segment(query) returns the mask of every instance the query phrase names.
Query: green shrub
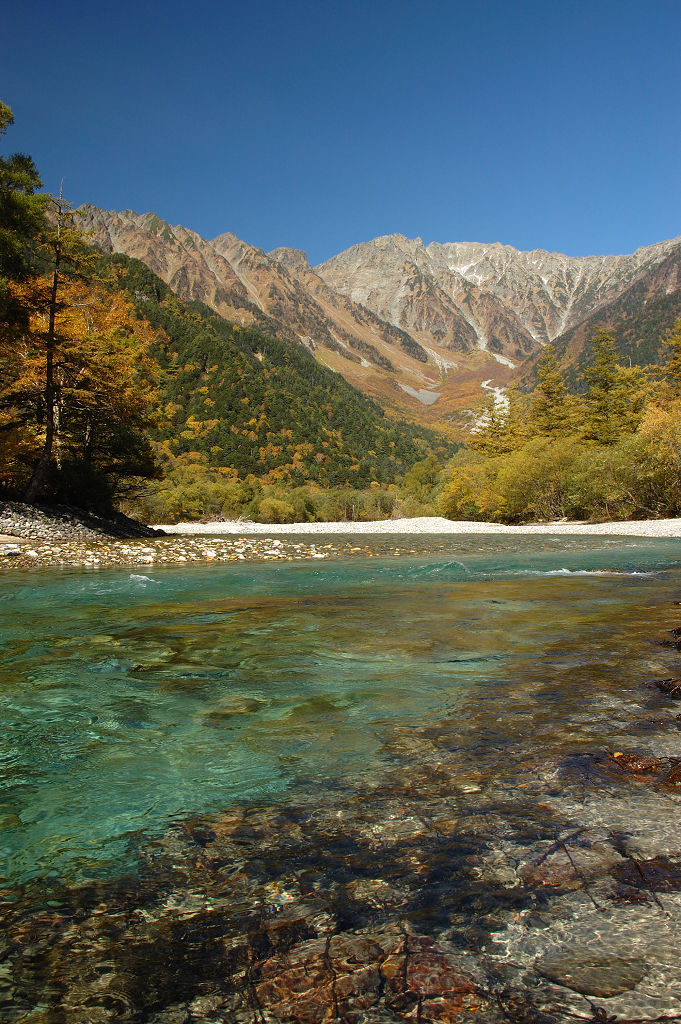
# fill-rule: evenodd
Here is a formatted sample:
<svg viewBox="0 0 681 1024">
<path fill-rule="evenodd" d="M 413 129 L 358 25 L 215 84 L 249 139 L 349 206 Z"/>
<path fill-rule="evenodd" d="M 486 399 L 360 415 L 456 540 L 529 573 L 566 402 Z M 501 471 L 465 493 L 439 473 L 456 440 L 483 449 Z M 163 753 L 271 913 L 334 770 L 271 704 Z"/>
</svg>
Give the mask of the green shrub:
<svg viewBox="0 0 681 1024">
<path fill-rule="evenodd" d="M 253 517 L 258 521 L 264 523 L 291 523 L 295 521 L 295 511 L 294 507 L 286 502 L 273 498 L 264 498 L 259 504 L 257 510 L 257 515 Z"/>
</svg>

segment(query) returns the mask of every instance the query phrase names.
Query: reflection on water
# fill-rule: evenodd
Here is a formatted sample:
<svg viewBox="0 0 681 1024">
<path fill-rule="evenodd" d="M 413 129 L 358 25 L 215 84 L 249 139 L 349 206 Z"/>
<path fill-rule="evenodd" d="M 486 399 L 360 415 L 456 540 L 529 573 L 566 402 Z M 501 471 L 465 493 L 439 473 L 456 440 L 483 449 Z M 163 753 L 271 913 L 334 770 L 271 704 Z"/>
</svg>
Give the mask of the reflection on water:
<svg viewBox="0 0 681 1024">
<path fill-rule="evenodd" d="M 571 1012 L 588 1020 L 594 1006 L 645 1019 L 681 1011 L 677 956 L 681 914 L 681 842 L 676 784 L 667 781 L 681 752 L 674 700 L 643 685 L 649 679 L 679 675 L 679 651 L 653 643 L 681 621 L 681 546 L 678 541 L 507 537 L 438 539 L 431 554 L 316 564 L 238 565 L 147 572 L 68 572 L 6 577 L 1 610 L 0 844 L 9 928 L 0 988 L 8 1020 L 242 1020 L 264 1013 L 275 1019 L 417 1020 L 563 1020 Z M 345 979 L 344 1002 L 316 982 L 302 1001 L 294 974 L 313 965 Z M 449 993 L 424 990 L 419 972 L 430 956 Z M 656 764 L 631 772 L 613 755 L 632 751 Z M 349 970 L 344 941 L 362 968 Z"/>
</svg>

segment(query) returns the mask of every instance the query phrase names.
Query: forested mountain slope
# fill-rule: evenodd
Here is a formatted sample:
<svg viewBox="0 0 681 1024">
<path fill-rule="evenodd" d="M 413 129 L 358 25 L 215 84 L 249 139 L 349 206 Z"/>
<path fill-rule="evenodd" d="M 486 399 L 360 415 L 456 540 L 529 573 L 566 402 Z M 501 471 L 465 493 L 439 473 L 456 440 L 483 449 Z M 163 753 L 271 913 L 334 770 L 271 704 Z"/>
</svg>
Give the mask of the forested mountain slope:
<svg viewBox="0 0 681 1024">
<path fill-rule="evenodd" d="M 332 368 L 382 406 L 456 437 L 473 421 L 466 410 L 478 410 L 488 387 L 505 387 L 514 381 L 532 387 L 535 363 L 547 341 L 555 345 L 572 382 L 589 359 L 589 339 L 595 325 L 629 323 L 622 331 L 622 355 L 637 363 L 659 358 L 657 311 L 645 307 L 669 298 L 679 288 L 678 267 L 681 260 L 681 238 L 664 241 L 627 255 L 574 257 L 537 250 L 526 253 L 498 243 L 429 243 L 395 234 L 357 245 L 312 269 L 303 251 L 282 247 L 266 253 L 227 232 L 210 241 L 180 226 L 172 227 L 153 214 L 106 211 L 87 205 L 81 209 L 81 224 L 101 251 L 124 253 L 142 260 L 184 301 L 201 300 L 232 322 L 290 343 L 305 345 L 320 365 Z"/>
<path fill-rule="evenodd" d="M 86 204 L 80 211 L 79 227 L 90 234 L 91 242 L 105 253 L 121 253 L 140 259 L 184 301 L 201 300 L 230 321 L 285 340 L 304 343 L 320 363 L 337 371 L 363 392 L 398 410 L 408 413 L 420 405 L 401 385 L 417 389 L 425 383 L 435 386 L 440 378 L 436 363 L 428 370 L 429 355 L 409 334 L 334 291 L 312 269 L 302 251 L 282 248 L 268 254 L 227 232 L 210 241 L 180 226 L 173 227 L 153 214 L 138 215 L 132 211 L 105 211 Z"/>
<path fill-rule="evenodd" d="M 640 278 L 620 297 L 586 319 L 577 327 L 561 336 L 556 345 L 558 355 L 567 372 L 567 379 L 572 385 L 593 357 L 592 340 L 598 327 L 612 331 L 620 361 L 626 365 L 658 365 L 666 362 L 668 355 L 662 340 L 671 333 L 675 322 L 681 315 L 681 251 L 674 251 L 657 268 Z"/>
<path fill-rule="evenodd" d="M 681 315 L 681 250 L 671 252 L 659 265 L 642 275 L 616 299 L 594 312 L 577 326 L 561 335 L 553 344 L 570 388 L 575 389 L 580 376 L 593 359 L 593 340 L 598 329 L 612 331 L 619 360 L 623 365 L 640 366 L 665 364 L 669 354 L 662 341 L 672 332 L 675 322 Z M 535 356 L 523 369 L 519 382 L 524 389 L 531 389 L 536 383 Z"/>
<path fill-rule="evenodd" d="M 242 478 L 249 473 L 272 480 L 317 481 L 322 485 L 365 487 L 372 481 L 392 482 L 431 450 L 445 456 L 453 447 L 430 430 L 385 417 L 381 408 L 346 382 L 340 375 L 319 364 L 302 344 L 275 339 L 251 328 L 230 323 L 197 300 L 184 303 L 143 262 L 118 254 L 101 258 L 97 271 L 110 288 L 124 289 L 133 300 L 139 315 L 160 331 L 151 353 L 163 370 L 161 382 L 165 419 L 156 436 L 166 442 L 174 455 L 193 452 L 204 456 L 209 466 L 234 468 Z"/>
</svg>

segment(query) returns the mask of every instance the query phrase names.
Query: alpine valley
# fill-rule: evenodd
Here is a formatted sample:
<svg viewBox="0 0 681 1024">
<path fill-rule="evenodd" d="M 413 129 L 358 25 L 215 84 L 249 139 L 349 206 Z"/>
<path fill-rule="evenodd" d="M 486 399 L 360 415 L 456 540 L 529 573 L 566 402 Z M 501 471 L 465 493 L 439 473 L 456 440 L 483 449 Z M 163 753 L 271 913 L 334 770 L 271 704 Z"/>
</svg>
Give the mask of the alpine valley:
<svg viewBox="0 0 681 1024">
<path fill-rule="evenodd" d="M 303 251 L 282 247 L 267 253 L 226 232 L 209 241 L 183 226 L 172 226 L 152 213 L 105 211 L 87 204 L 81 208 L 81 226 L 102 253 L 123 253 L 141 260 L 183 300 L 200 300 L 230 321 L 307 347 L 320 363 L 342 374 L 348 382 L 396 413 L 451 434 L 466 426 L 486 390 L 507 386 L 512 381 L 531 386 L 534 364 L 546 343 L 553 342 L 568 374 L 588 361 L 589 338 L 595 326 L 615 327 L 620 354 L 636 365 L 660 359 L 659 337 L 669 330 L 681 311 L 681 237 L 637 249 L 632 255 L 571 257 L 538 249 L 526 253 L 499 243 L 429 243 L 394 234 L 357 244 L 313 269 Z"/>
</svg>

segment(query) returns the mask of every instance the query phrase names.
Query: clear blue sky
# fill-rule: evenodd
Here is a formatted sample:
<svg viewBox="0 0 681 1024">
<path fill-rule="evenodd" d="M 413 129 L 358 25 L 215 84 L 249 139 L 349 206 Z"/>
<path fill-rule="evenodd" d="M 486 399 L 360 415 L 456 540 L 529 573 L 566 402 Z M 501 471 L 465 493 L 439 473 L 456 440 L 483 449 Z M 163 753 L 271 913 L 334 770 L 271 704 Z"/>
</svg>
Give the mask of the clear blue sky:
<svg viewBox="0 0 681 1024">
<path fill-rule="evenodd" d="M 541 248 L 577 255 L 626 252 L 681 233 L 681 3 L 677 0 L 480 1 L 432 0 L 238 0 L 118 0 L 114 3 L 37 0 L 4 4 L 0 25 L 0 98 L 14 109 L 16 124 L 0 143 L 0 150 L 32 152 L 49 191 L 58 191 L 62 176 L 66 198 L 108 208 L 150 211 L 210 238 L 227 230 L 266 250 L 283 245 L 305 249 L 314 264 L 357 242 L 393 232 L 440 241 L 501 241 L 522 249 Z"/>
</svg>

